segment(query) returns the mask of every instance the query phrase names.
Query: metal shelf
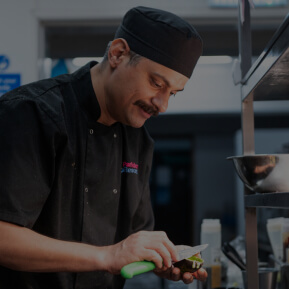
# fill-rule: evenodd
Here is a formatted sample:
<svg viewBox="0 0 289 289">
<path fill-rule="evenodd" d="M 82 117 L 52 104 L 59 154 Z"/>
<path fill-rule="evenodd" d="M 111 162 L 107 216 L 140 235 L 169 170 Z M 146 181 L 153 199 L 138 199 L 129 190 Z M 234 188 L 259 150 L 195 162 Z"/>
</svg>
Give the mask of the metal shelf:
<svg viewBox="0 0 289 289">
<path fill-rule="evenodd" d="M 239 1 L 239 45 L 241 74 L 243 78 L 241 82 L 242 114 L 243 154 L 255 154 L 254 133 L 254 109 L 253 102 L 266 100 L 289 100 L 289 14 L 287 16 L 255 63 L 250 68 L 251 58 L 251 44 L 250 11 L 249 0 Z M 289 193 L 280 193 L 252 194 L 244 185 L 245 203 L 245 221 L 246 229 L 245 233 L 246 245 L 247 283 L 247 289 L 254 289 L 259 288 L 258 270 L 258 247 L 257 224 L 257 207 L 280 208 L 289 209 Z M 245 18 L 241 21 L 241 12 Z"/>
<path fill-rule="evenodd" d="M 258 193 L 250 195 L 246 195 L 245 198 L 245 207 L 261 207 L 274 208 L 289 209 L 289 192 L 284 192 L 280 193 L 266 193 L 260 194 Z"/>
<path fill-rule="evenodd" d="M 254 101 L 269 100 L 289 100 L 289 83 L 288 79 L 289 71 L 289 14 L 288 14 L 262 53 L 246 74 L 242 81 L 242 100 L 250 99 Z"/>
</svg>

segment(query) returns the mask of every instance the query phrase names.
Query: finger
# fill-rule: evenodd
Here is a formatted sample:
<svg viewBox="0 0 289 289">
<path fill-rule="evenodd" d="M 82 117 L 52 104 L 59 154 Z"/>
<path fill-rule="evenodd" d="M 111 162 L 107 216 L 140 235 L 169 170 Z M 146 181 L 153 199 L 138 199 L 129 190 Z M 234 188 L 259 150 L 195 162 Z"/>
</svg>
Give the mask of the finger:
<svg viewBox="0 0 289 289">
<path fill-rule="evenodd" d="M 155 264 L 157 269 L 162 269 L 163 265 L 163 260 L 159 253 L 158 252 L 154 250 L 149 249 L 145 249 L 144 252 L 143 256 L 145 260 L 150 261 L 151 261 Z"/>
<path fill-rule="evenodd" d="M 204 281 L 206 280 L 208 276 L 207 272 L 204 268 L 200 268 L 199 270 L 193 273 L 193 275 L 196 279 L 200 281 Z"/>
<path fill-rule="evenodd" d="M 174 245 L 173 244 L 168 238 L 165 232 L 157 231 L 156 232 L 152 232 L 150 240 L 149 248 L 154 250 L 159 253 L 159 254 L 163 260 L 163 264 L 167 267 L 171 267 L 172 265 L 172 261 L 173 257 L 175 259 L 176 250 Z"/>
<path fill-rule="evenodd" d="M 177 261 L 178 257 L 177 251 L 174 245 L 168 238 L 165 232 L 157 231 L 150 232 L 146 231 L 140 231 L 134 235 L 135 240 L 135 244 L 136 243 L 142 244 L 143 247 L 149 250 L 154 250 L 159 254 L 164 266 L 169 267 L 171 267 L 171 263 L 172 259 Z M 155 255 L 149 255 L 151 254 L 144 256 L 148 261 L 154 261 L 157 267 L 161 268 L 163 266 L 159 264 L 159 259 L 155 257 L 157 256 Z"/>
<path fill-rule="evenodd" d="M 185 272 L 183 275 L 183 281 L 185 284 L 189 284 L 193 282 L 194 278 L 192 274 L 188 272 Z"/>
<path fill-rule="evenodd" d="M 171 272 L 171 280 L 175 281 L 179 281 L 181 278 L 181 272 L 179 268 L 175 267 L 174 267 Z"/>
<path fill-rule="evenodd" d="M 157 232 L 139 231 L 129 237 L 126 246 L 127 244 L 127 250 L 130 250 L 131 254 L 135 256 L 139 256 L 139 261 L 145 260 L 154 262 L 157 268 L 159 268 L 159 269 L 163 267 L 163 257 L 157 252 L 162 250 L 161 249 L 157 250 L 162 246 L 164 247 L 164 245 L 160 244 L 159 239 L 160 241 L 160 234 Z M 169 256 L 169 252 L 167 252 L 167 256 Z M 163 255 L 165 254 L 164 252 Z"/>
<path fill-rule="evenodd" d="M 174 262 L 179 261 L 179 255 L 177 249 L 177 247 L 171 242 L 167 236 L 166 235 L 165 243 L 164 243 L 166 247 L 170 254 L 171 260 L 176 261 Z"/>
<path fill-rule="evenodd" d="M 169 240 L 169 245 L 168 249 L 170 253 L 171 257 L 171 261 L 172 260 L 175 262 L 179 261 L 179 255 L 177 250 L 174 244 L 170 241 Z"/>
<path fill-rule="evenodd" d="M 165 266 L 161 267 L 163 268 L 158 268 L 154 269 L 154 272 L 157 273 L 162 273 L 168 270 L 168 269 L 170 269 Z"/>
<path fill-rule="evenodd" d="M 162 278 L 170 280 L 174 280 L 172 278 L 172 266 L 171 268 L 167 268 L 167 270 L 163 271 L 158 269 L 157 271 L 155 268 L 154 273 L 158 276 L 161 278 Z"/>
<path fill-rule="evenodd" d="M 161 243 L 157 245 L 156 250 L 159 254 L 161 257 L 163 261 L 163 265 L 169 268 L 170 267 L 172 266 L 172 262 L 171 255 L 167 248 L 164 244 Z"/>
</svg>

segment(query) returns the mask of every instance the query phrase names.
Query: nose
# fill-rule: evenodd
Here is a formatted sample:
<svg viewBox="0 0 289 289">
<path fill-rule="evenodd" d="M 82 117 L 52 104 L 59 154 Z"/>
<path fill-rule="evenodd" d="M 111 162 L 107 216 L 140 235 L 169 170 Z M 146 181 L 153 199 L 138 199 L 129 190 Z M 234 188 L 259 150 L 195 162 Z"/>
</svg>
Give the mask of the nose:
<svg viewBox="0 0 289 289">
<path fill-rule="evenodd" d="M 160 113 L 164 113 L 167 110 L 168 106 L 169 97 L 166 96 L 162 94 L 163 95 L 158 95 L 152 98 L 152 102 L 154 106 L 155 105 L 158 109 Z"/>
</svg>

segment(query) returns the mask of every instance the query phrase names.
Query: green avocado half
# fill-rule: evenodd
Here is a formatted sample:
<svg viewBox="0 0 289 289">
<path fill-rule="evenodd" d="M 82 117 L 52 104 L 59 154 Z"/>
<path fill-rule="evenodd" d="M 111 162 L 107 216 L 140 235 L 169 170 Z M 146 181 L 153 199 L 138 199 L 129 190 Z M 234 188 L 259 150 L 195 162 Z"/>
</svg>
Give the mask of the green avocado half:
<svg viewBox="0 0 289 289">
<path fill-rule="evenodd" d="M 180 268 L 182 274 L 183 273 L 188 272 L 192 273 L 195 272 L 201 268 L 204 262 L 204 260 L 195 256 L 194 256 L 189 257 L 189 258 L 181 260 L 173 264 L 174 266 Z"/>
</svg>

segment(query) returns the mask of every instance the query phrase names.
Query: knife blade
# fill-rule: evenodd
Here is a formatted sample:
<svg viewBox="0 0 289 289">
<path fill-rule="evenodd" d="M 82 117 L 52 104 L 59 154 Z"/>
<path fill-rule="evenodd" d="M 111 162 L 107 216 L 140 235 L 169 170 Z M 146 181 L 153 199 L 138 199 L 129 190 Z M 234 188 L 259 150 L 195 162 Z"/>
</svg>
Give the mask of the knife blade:
<svg viewBox="0 0 289 289">
<path fill-rule="evenodd" d="M 152 270 L 156 267 L 154 263 L 150 261 L 137 261 L 139 262 L 134 262 L 129 264 L 125 266 L 121 269 L 121 274 L 123 278 L 129 279 L 135 276 Z M 205 244 L 196 246 L 193 247 L 185 245 L 176 245 L 179 256 L 180 260 L 188 258 L 202 251 L 207 248 L 208 244 Z"/>
<path fill-rule="evenodd" d="M 178 245 L 176 246 L 179 254 L 179 258 L 180 260 L 189 258 L 190 257 L 196 254 L 201 252 L 207 248 L 208 246 L 208 244 L 201 244 L 203 245 L 194 246 L 194 247 L 183 245 Z"/>
</svg>

